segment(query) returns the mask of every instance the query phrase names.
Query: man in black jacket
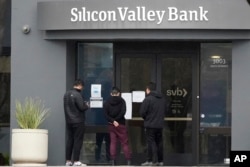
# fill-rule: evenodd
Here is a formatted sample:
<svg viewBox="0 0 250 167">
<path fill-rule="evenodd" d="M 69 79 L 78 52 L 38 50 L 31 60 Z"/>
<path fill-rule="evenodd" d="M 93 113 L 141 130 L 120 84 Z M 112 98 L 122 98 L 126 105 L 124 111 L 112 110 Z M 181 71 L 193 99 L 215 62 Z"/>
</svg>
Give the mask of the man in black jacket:
<svg viewBox="0 0 250 167">
<path fill-rule="evenodd" d="M 140 113 L 142 117 L 144 120 L 144 126 L 146 131 L 147 147 L 147 160 L 146 162 L 141 164 L 143 166 L 147 166 L 156 165 L 163 166 L 163 149 L 162 132 L 164 125 L 164 119 L 166 107 L 166 101 L 162 94 L 156 91 L 156 87 L 155 83 L 151 82 L 147 85 L 146 90 L 146 98 L 144 99 L 142 104 L 140 108 Z M 156 155 L 152 152 L 155 150 L 157 151 L 157 156 L 158 160 L 157 162 L 153 162 L 153 155 Z"/>
<path fill-rule="evenodd" d="M 85 126 L 85 112 L 88 108 L 88 106 L 84 101 L 83 96 L 82 98 L 81 92 L 84 88 L 84 84 L 82 80 L 78 79 L 74 82 L 73 89 L 66 92 L 64 96 L 64 109 L 66 124 L 67 133 L 66 154 L 66 166 L 85 166 L 85 164 L 83 164 L 79 161 L 80 153 L 83 141 Z"/>
</svg>

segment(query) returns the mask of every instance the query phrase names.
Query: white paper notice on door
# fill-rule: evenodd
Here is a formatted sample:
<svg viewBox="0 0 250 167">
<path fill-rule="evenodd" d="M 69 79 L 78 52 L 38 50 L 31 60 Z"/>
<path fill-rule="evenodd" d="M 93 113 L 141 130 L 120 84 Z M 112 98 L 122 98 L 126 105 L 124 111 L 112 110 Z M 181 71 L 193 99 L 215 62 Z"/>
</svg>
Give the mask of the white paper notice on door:
<svg viewBox="0 0 250 167">
<path fill-rule="evenodd" d="M 133 91 L 132 94 L 132 102 L 136 102 L 140 103 L 143 102 L 144 98 L 145 100 L 145 91 Z"/>
<path fill-rule="evenodd" d="M 125 119 L 132 119 L 132 94 L 130 93 L 122 93 L 121 96 L 125 101 L 126 103 L 126 110 Z"/>
<path fill-rule="evenodd" d="M 91 91 L 90 104 L 90 108 L 102 108 L 103 106 L 103 98 L 101 96 L 101 84 L 91 84 Z"/>
<path fill-rule="evenodd" d="M 92 98 L 101 97 L 101 84 L 91 84 L 91 96 Z"/>
<path fill-rule="evenodd" d="M 90 108 L 102 108 L 103 106 L 103 98 L 102 97 L 98 98 L 100 97 L 96 97 L 92 98 L 91 96 L 90 101 Z"/>
</svg>

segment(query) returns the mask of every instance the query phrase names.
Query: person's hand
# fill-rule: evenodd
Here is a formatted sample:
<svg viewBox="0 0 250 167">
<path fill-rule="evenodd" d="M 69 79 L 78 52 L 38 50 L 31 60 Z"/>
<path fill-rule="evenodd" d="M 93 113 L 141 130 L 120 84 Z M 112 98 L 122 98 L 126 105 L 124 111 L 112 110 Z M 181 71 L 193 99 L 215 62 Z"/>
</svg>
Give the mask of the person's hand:
<svg viewBox="0 0 250 167">
<path fill-rule="evenodd" d="M 85 105 L 89 108 L 90 108 L 90 102 L 88 101 L 84 101 Z"/>
<path fill-rule="evenodd" d="M 116 121 L 114 121 L 113 124 L 116 128 L 117 127 L 119 126 L 119 123 Z"/>
</svg>

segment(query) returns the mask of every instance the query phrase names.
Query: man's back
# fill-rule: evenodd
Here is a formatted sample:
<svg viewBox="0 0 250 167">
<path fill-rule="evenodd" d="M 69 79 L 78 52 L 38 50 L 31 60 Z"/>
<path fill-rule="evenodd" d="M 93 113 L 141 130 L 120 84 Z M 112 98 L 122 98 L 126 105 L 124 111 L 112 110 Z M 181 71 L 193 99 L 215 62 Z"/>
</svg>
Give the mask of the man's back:
<svg viewBox="0 0 250 167">
<path fill-rule="evenodd" d="M 149 95 L 145 98 L 142 104 L 140 109 L 140 113 L 144 120 L 144 125 L 145 127 L 154 128 L 163 128 L 164 124 L 164 120 L 166 107 L 166 101 L 163 95 L 155 91 L 151 91 Z"/>
</svg>

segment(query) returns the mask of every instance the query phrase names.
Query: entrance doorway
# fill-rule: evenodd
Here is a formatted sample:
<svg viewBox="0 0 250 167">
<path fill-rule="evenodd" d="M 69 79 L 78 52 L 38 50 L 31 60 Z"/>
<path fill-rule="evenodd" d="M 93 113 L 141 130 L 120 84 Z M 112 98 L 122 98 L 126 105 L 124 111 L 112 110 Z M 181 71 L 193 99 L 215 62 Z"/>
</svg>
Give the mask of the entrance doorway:
<svg viewBox="0 0 250 167">
<path fill-rule="evenodd" d="M 165 125 L 163 133 L 164 147 L 164 165 L 192 165 L 197 164 L 197 142 L 198 131 L 197 133 L 198 119 L 197 95 L 198 89 L 197 83 L 198 77 L 198 72 L 197 74 L 198 65 L 197 56 L 198 58 L 197 44 L 178 44 L 156 43 L 152 44 L 144 43 L 138 43 L 136 44 L 122 44 L 115 46 L 116 56 L 115 68 L 116 70 L 116 84 L 120 87 L 122 92 L 128 92 L 145 90 L 147 83 L 151 81 L 155 82 L 157 86 L 157 90 L 163 93 L 166 97 L 168 105 L 168 110 L 165 117 Z M 138 165 L 146 161 L 146 143 L 143 125 L 143 121 L 139 114 L 140 103 L 136 103 L 132 102 L 132 119 L 128 120 L 130 143 L 133 155 L 133 164 Z"/>
<path fill-rule="evenodd" d="M 77 77 L 85 80 L 85 86 L 84 97 L 89 100 L 91 84 L 102 84 L 102 96 L 105 101 L 109 96 L 109 91 L 113 84 L 119 86 L 123 92 L 131 92 L 135 90 L 145 90 L 145 85 L 150 81 L 156 82 L 158 91 L 160 91 L 166 96 L 169 107 L 165 117 L 164 140 L 164 164 L 170 166 L 203 165 L 214 164 L 219 165 L 224 164 L 224 159 L 229 157 L 231 145 L 231 103 L 232 81 L 231 77 L 232 65 L 232 43 L 214 43 L 180 42 L 171 42 L 126 42 L 104 43 L 78 43 L 77 71 Z M 90 164 L 102 163 L 105 162 L 105 151 L 101 151 L 101 162 L 95 159 L 96 155 L 92 148 L 96 148 L 96 139 L 97 133 L 107 133 L 107 123 L 103 114 L 103 110 L 91 108 L 86 113 L 86 133 L 82 150 L 84 156 L 81 157 L 81 161 Z M 133 118 L 127 121 L 129 129 L 130 143 L 133 153 L 132 165 L 139 165 L 145 161 L 146 153 L 145 138 L 143 125 L 143 121 L 138 112 L 140 107 L 140 103 L 133 103 Z M 124 156 L 118 159 L 118 164 L 125 165 Z"/>
</svg>

